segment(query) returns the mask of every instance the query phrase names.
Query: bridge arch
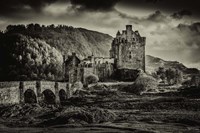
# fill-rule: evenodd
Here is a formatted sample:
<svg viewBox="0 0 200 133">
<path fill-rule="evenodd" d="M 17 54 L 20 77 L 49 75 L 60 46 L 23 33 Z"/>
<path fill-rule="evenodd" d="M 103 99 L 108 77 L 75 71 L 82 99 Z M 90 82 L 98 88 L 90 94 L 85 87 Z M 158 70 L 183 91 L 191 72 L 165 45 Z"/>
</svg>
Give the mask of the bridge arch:
<svg viewBox="0 0 200 133">
<path fill-rule="evenodd" d="M 53 91 L 49 89 L 45 89 L 42 93 L 43 101 L 44 103 L 49 104 L 56 104 L 56 96 Z"/>
<path fill-rule="evenodd" d="M 67 94 L 65 90 L 64 89 L 60 89 L 59 92 L 59 99 L 62 106 L 64 104 L 66 99 L 67 99 Z"/>
<path fill-rule="evenodd" d="M 24 102 L 27 103 L 37 103 L 37 97 L 35 93 L 32 89 L 27 89 L 24 93 Z"/>
</svg>

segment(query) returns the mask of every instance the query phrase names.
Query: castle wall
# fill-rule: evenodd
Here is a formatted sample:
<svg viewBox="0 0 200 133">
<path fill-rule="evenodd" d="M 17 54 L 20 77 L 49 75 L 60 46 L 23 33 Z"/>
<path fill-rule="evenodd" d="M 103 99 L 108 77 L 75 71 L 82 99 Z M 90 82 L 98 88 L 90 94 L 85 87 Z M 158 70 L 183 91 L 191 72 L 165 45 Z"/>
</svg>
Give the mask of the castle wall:
<svg viewBox="0 0 200 133">
<path fill-rule="evenodd" d="M 86 81 L 86 77 L 87 77 L 92 74 L 96 74 L 94 72 L 94 68 L 90 67 L 92 68 L 83 68 L 83 83 L 86 83 L 85 79 Z"/>
<path fill-rule="evenodd" d="M 121 57 L 119 61 L 119 65 L 118 69 L 142 69 L 143 71 L 144 67 L 143 69 L 144 63 L 144 46 L 138 43 L 132 44 L 133 43 L 128 43 L 121 46 L 121 51 L 119 56 Z"/>
</svg>

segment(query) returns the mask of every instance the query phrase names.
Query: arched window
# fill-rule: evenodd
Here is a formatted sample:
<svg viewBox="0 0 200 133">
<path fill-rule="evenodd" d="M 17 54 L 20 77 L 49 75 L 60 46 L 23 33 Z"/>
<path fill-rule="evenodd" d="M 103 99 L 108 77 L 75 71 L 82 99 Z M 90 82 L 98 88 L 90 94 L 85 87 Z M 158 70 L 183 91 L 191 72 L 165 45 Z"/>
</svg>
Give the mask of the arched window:
<svg viewBox="0 0 200 133">
<path fill-rule="evenodd" d="M 132 57 L 132 54 L 133 53 L 129 52 L 129 59 L 133 58 Z"/>
</svg>

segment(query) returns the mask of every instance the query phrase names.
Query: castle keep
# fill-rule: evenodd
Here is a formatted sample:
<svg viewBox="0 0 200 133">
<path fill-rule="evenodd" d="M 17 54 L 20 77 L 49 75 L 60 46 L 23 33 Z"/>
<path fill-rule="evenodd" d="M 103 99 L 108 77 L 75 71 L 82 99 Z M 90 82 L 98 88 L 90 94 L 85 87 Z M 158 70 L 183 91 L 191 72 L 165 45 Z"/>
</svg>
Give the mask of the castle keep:
<svg viewBox="0 0 200 133">
<path fill-rule="evenodd" d="M 84 80 L 88 75 L 93 74 L 97 75 L 99 77 L 100 81 L 104 81 L 107 79 L 116 79 L 124 81 L 132 81 L 136 79 L 138 71 L 141 70 L 145 71 L 145 49 L 146 39 L 145 37 L 141 37 L 138 31 L 133 31 L 132 26 L 133 25 L 126 25 L 126 30 L 123 30 L 121 34 L 118 30 L 115 38 L 113 40 L 111 47 L 110 53 L 110 57 L 96 57 L 92 55 L 82 60 L 79 60 L 79 59 L 74 52 L 67 60 L 64 60 L 65 66 L 65 79 L 71 83 L 73 84 L 74 82 L 79 81 L 83 82 L 84 84 Z"/>
<path fill-rule="evenodd" d="M 110 57 L 113 58 L 114 58 L 116 67 L 116 69 L 132 69 L 136 70 L 141 69 L 144 71 L 145 71 L 145 47 L 146 39 L 145 37 L 141 37 L 138 31 L 133 31 L 132 29 L 132 25 L 126 25 L 126 30 L 123 30 L 121 34 L 119 31 L 118 31 L 112 43 L 112 47 L 110 51 Z"/>
</svg>

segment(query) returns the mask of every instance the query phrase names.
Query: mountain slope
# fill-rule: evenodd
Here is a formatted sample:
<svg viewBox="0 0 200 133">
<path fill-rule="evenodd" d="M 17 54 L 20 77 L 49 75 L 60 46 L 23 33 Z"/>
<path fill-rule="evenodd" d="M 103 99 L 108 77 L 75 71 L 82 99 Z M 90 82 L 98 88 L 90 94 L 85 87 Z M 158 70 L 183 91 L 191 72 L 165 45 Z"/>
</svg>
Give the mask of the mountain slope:
<svg viewBox="0 0 200 133">
<path fill-rule="evenodd" d="M 146 71 L 150 73 L 155 72 L 160 67 L 168 68 L 172 68 L 177 69 L 181 71 L 185 74 L 198 74 L 199 72 L 199 70 L 195 68 L 188 68 L 184 65 L 183 64 L 176 61 L 166 61 L 160 58 L 151 56 L 150 55 L 146 55 Z"/>
<path fill-rule="evenodd" d="M 8 26 L 6 33 L 9 34 L 17 33 L 20 34 L 34 38 L 38 38 L 44 41 L 49 44 L 49 45 L 54 47 L 62 53 L 62 54 L 69 55 L 73 52 L 75 52 L 80 56 L 78 57 L 83 58 L 92 54 L 93 53 L 97 56 L 109 56 L 109 51 L 111 44 L 113 38 L 110 35 L 97 32 L 81 28 L 75 28 L 67 26 L 62 26 L 62 25 L 55 27 L 54 25 L 46 26 L 41 26 L 37 24 L 30 24 L 26 26 L 22 25 L 12 25 Z"/>
</svg>

